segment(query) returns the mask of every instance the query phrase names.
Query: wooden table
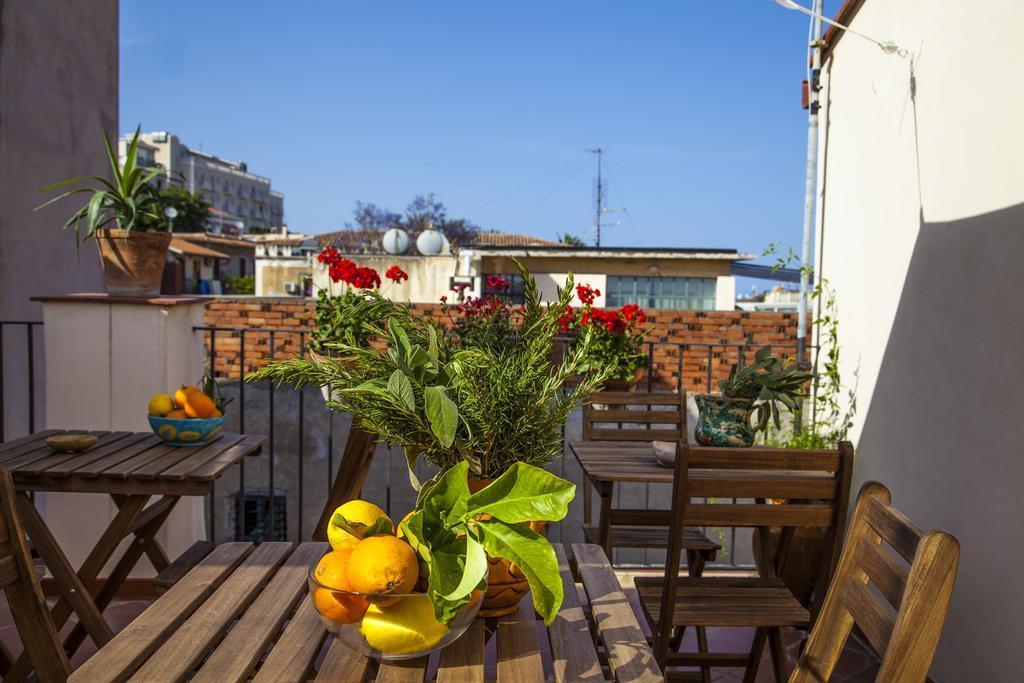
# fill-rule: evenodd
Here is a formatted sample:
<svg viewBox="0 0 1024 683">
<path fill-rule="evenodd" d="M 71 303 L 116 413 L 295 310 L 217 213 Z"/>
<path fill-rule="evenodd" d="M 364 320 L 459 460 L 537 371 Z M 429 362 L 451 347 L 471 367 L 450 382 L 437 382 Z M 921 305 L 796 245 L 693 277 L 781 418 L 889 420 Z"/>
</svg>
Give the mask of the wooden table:
<svg viewBox="0 0 1024 683">
<path fill-rule="evenodd" d="M 413 660 L 378 664 L 330 637 L 307 596 L 307 574 L 310 564 L 328 549 L 324 543 L 264 542 L 255 548 L 249 543 L 223 543 L 70 677 L 72 683 L 131 680 L 146 681 L 279 681 L 476 681 L 491 680 L 527 683 L 549 679 L 560 681 L 663 681 L 661 674 L 624 593 L 601 549 L 595 545 L 573 544 L 571 563 L 563 546 L 554 546 L 560 561 L 565 600 L 555 621 L 546 630 L 536 616 L 528 594 L 517 614 L 495 620 L 477 619 L 463 636 L 438 654 Z"/>
<path fill-rule="evenodd" d="M 592 484 L 600 496 L 600 511 L 597 525 L 590 524 L 590 509 L 585 509 L 584 532 L 588 541 L 600 545 L 610 558 L 614 547 L 667 548 L 668 526 L 671 520 L 671 510 L 658 510 L 613 508 L 612 503 L 615 484 L 628 482 L 673 484 L 673 468 L 658 465 L 652 442 L 597 441 L 571 442 L 569 446 L 583 470 L 585 487 Z M 720 546 L 695 529 L 684 530 L 684 549 L 687 553 L 687 562 L 692 574 L 699 577 L 706 562 L 713 561 Z M 584 495 L 585 504 L 589 502 L 589 495 Z"/>
<path fill-rule="evenodd" d="M 224 434 L 204 446 L 180 447 L 168 445 L 152 432 L 86 432 L 98 436 L 97 442 L 85 452 L 71 455 L 56 452 L 45 444 L 46 438 L 64 431 L 48 430 L 0 444 L 0 469 L 11 471 L 18 492 L 17 509 L 28 536 L 63 593 L 51 612 L 58 631 L 74 611 L 79 621 L 65 641 L 65 647 L 73 653 L 87 634 L 99 647 L 113 639 L 113 633 L 101 614 L 144 553 L 159 573 L 171 563 L 155 537 L 182 495 L 201 496 L 211 493 L 213 482 L 240 459 L 261 452 L 264 436 Z M 29 492 L 84 492 L 110 495 L 119 509 L 76 573 L 29 497 Z M 95 587 L 97 577 L 124 538 L 135 537 L 99 589 Z M 23 655 L 15 667 L 20 671 L 29 664 Z"/>
</svg>

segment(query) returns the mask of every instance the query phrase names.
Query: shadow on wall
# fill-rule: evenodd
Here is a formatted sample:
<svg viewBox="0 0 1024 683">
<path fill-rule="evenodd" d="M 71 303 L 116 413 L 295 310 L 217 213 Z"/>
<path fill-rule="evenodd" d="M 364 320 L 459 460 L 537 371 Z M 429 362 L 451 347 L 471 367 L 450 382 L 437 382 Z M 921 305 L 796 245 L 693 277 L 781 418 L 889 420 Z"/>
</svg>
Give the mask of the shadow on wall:
<svg viewBox="0 0 1024 683">
<path fill-rule="evenodd" d="M 959 577 L 933 671 L 938 680 L 1010 680 L 1013 660 L 1010 644 L 1024 641 L 1024 592 L 1015 589 L 1024 559 L 1024 367 L 1020 348 L 1024 335 L 1024 203 L 1006 209 L 951 222 L 921 223 L 898 307 L 858 445 L 856 479 L 880 479 L 893 489 L 893 502 L 924 527 L 947 529 L 960 540 L 962 552 Z"/>
</svg>

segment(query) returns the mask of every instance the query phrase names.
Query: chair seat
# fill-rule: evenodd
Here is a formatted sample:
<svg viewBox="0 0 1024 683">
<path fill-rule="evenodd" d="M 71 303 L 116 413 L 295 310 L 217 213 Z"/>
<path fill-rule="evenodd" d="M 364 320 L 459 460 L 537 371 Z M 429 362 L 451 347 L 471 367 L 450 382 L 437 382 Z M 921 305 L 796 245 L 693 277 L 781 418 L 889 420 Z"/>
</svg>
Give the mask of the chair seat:
<svg viewBox="0 0 1024 683">
<path fill-rule="evenodd" d="M 672 625 L 687 626 L 709 626 L 790 627 L 805 628 L 809 625 L 810 615 L 780 579 L 752 577 L 705 577 L 695 578 L 679 575 Z M 662 591 L 665 581 L 663 576 L 651 577 L 636 577 L 635 584 L 646 616 L 652 625 L 660 623 Z"/>
<path fill-rule="evenodd" d="M 669 530 L 667 526 L 653 526 L 611 525 L 611 543 L 612 547 L 637 548 L 666 548 L 668 543 Z M 709 538 L 697 528 L 685 528 L 682 544 L 683 550 L 691 550 L 705 553 L 709 561 L 713 561 L 721 545 Z M 600 528 L 595 524 L 583 524 L 583 532 L 588 543 L 599 544 Z"/>
</svg>

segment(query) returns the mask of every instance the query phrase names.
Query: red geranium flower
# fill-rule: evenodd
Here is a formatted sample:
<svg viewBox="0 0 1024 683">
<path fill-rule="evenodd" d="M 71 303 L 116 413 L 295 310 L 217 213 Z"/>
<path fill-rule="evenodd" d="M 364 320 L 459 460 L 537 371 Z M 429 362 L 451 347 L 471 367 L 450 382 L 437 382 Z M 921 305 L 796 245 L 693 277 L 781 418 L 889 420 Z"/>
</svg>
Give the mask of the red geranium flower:
<svg viewBox="0 0 1024 683">
<path fill-rule="evenodd" d="M 486 288 L 499 292 L 503 292 L 509 289 L 511 285 L 511 282 L 505 278 L 499 275 L 492 275 L 487 277 L 486 282 Z"/>
<path fill-rule="evenodd" d="M 408 280 L 408 274 L 401 270 L 398 265 L 393 265 L 385 272 L 385 277 L 392 280 L 397 283 L 399 283 L 403 280 Z"/>
<path fill-rule="evenodd" d="M 585 305 L 589 306 L 593 304 L 597 296 L 601 294 L 600 290 L 593 288 L 587 284 L 578 284 L 576 288 L 577 295 L 580 301 Z"/>
</svg>

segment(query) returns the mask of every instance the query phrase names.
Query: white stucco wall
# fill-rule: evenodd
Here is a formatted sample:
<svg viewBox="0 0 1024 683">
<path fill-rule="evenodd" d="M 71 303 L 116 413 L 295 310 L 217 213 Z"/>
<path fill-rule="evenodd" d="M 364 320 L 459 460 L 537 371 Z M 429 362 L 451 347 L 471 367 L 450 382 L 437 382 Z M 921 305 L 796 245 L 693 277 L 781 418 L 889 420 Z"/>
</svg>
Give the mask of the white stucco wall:
<svg viewBox="0 0 1024 683">
<path fill-rule="evenodd" d="M 1019 37 L 1024 27 L 1024 4 L 1017 0 L 901 0 L 867 0 L 852 22 L 853 29 L 909 48 L 911 59 L 888 56 L 871 43 L 849 34 L 841 39 L 823 74 L 823 109 L 817 272 L 830 280 L 838 296 L 844 380 L 857 388 L 855 488 L 866 480 L 880 480 L 892 489 L 894 502 L 924 528 L 944 528 L 959 538 L 962 550 L 959 578 L 932 674 L 937 681 L 1019 681 L 1018 643 L 1024 640 L 1024 593 L 1017 588 L 1020 567 L 1024 565 L 1024 421 L 1021 417 L 1024 377 L 1019 348 L 1024 335 L 1024 313 L 1018 300 L 1024 288 L 1024 118 L 1024 91 L 1018 86 L 1024 63 Z"/>
</svg>

